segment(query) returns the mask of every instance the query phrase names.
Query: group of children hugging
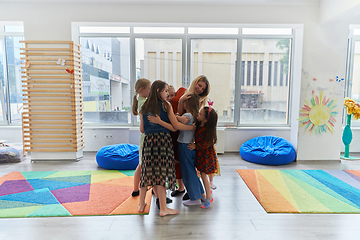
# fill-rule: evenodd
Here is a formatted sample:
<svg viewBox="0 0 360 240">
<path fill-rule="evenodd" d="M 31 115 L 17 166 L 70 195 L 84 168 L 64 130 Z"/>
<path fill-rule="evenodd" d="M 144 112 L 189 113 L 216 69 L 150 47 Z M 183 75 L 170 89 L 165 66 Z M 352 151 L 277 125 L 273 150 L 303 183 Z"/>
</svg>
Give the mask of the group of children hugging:
<svg viewBox="0 0 360 240">
<path fill-rule="evenodd" d="M 135 85 L 136 93 L 133 100 L 133 114 L 140 116 L 140 132 L 139 164 L 134 172 L 134 189 L 132 196 L 139 196 L 138 212 L 143 212 L 146 205 L 145 199 L 147 191 L 151 186 L 156 197 L 160 216 L 173 215 L 178 214 L 178 210 L 169 208 L 165 205 L 173 200 L 166 197 L 166 187 L 173 191 L 171 195 L 175 196 L 185 193 L 185 187 L 187 192 L 183 198 L 183 205 L 199 205 L 206 210 L 213 200 L 211 190 L 216 188 L 212 181 L 213 174 L 219 171 L 218 163 L 214 145 L 217 141 L 216 128 L 218 116 L 216 112 L 212 107 L 212 102 L 208 101 L 208 106 L 205 106 L 210 89 L 209 80 L 202 74 L 194 80 L 189 89 L 181 88 L 175 93 L 175 89 L 163 81 L 157 80 L 152 83 L 147 79 L 143 78 L 138 79 Z M 199 171 L 203 185 L 198 176 Z M 174 190 L 177 184 L 179 189 Z"/>
</svg>

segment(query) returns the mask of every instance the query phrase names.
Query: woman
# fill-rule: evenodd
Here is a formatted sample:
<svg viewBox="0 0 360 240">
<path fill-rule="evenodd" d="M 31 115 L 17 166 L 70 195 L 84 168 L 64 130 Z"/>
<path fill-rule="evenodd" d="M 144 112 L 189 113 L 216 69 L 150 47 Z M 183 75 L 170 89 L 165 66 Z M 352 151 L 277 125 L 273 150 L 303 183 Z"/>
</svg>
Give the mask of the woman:
<svg viewBox="0 0 360 240">
<path fill-rule="evenodd" d="M 175 114 L 179 114 L 180 115 L 184 114 L 184 110 L 183 105 L 184 101 L 190 98 L 190 97 L 194 92 L 200 96 L 200 108 L 205 106 L 206 101 L 208 95 L 210 91 L 210 85 L 208 80 L 206 76 L 201 75 L 193 80 L 188 90 L 186 88 L 180 87 L 177 91 L 171 103 Z M 185 193 L 185 187 L 182 180 L 181 172 L 179 162 L 178 144 L 177 140 L 179 135 L 179 131 L 171 132 L 170 134 L 172 138 L 174 147 L 175 169 L 176 173 L 176 177 L 178 188 L 170 194 L 174 197 L 179 195 Z"/>
<path fill-rule="evenodd" d="M 177 91 L 175 96 L 172 101 L 172 105 L 175 113 L 177 112 L 180 115 L 184 114 L 183 109 L 183 102 L 188 99 L 189 99 L 191 94 L 195 93 L 199 95 L 200 97 L 200 108 L 205 106 L 206 101 L 208 95 L 210 91 L 210 85 L 208 80 L 206 76 L 202 75 L 201 75 L 192 81 L 192 82 L 188 90 L 188 92 L 186 88 L 180 87 Z"/>
</svg>

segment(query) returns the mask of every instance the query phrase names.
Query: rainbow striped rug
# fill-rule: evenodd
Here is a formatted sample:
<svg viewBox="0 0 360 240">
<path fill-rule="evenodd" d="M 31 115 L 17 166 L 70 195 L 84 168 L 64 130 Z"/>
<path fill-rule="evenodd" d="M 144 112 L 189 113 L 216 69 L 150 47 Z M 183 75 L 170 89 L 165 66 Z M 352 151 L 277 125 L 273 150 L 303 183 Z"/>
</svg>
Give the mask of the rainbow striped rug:
<svg viewBox="0 0 360 240">
<path fill-rule="evenodd" d="M 360 170 L 261 170 L 237 169 L 237 171 L 261 205 L 269 213 L 360 213 Z"/>
<path fill-rule="evenodd" d="M 137 210 L 138 202 L 138 197 L 132 197 L 131 194 L 133 190 L 133 170 L 122 171 L 112 170 L 101 170 L 97 171 L 43 171 L 21 172 L 12 172 L 4 176 L 0 177 L 0 218 L 25 217 L 44 217 L 67 216 L 98 215 L 108 215 L 139 214 Z M 149 214 L 151 199 L 151 191 L 148 191 L 146 199 L 147 203 L 145 210 L 142 214 Z"/>
</svg>

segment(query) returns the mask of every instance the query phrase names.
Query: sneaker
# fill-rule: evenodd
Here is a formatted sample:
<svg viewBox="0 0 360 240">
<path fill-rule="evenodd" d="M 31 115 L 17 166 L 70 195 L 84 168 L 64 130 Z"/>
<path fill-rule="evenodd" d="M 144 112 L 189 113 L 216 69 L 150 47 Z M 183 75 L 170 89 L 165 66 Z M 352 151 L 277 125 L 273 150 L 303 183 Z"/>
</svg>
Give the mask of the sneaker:
<svg viewBox="0 0 360 240">
<path fill-rule="evenodd" d="M 210 184 L 211 189 L 215 190 L 217 187 L 215 184 L 211 183 Z"/>
<path fill-rule="evenodd" d="M 212 200 L 207 199 L 206 200 L 202 206 L 201 207 L 201 208 L 206 209 L 210 207 L 210 203 L 212 203 L 210 201 Z"/>
<path fill-rule="evenodd" d="M 185 190 L 182 191 L 176 190 L 172 192 L 171 195 L 173 197 L 177 196 L 181 194 L 185 193 Z"/>
<path fill-rule="evenodd" d="M 159 210 L 160 210 L 160 207 L 159 198 L 156 198 L 156 205 Z"/>
<path fill-rule="evenodd" d="M 203 202 L 207 201 L 206 200 L 206 197 L 202 197 L 201 200 Z M 213 198 L 211 198 L 210 201 L 210 203 L 213 202 Z"/>
<path fill-rule="evenodd" d="M 160 207 L 159 198 L 156 198 L 156 204 L 158 209 L 160 209 Z M 172 199 L 171 199 L 167 197 L 166 200 L 167 205 L 168 203 L 172 203 Z"/>
<path fill-rule="evenodd" d="M 191 199 L 190 198 L 188 194 L 187 192 L 183 197 L 183 201 Z"/>
<path fill-rule="evenodd" d="M 139 190 L 135 191 L 132 192 L 132 197 L 135 197 L 139 195 Z"/>
<path fill-rule="evenodd" d="M 201 200 L 189 200 L 191 199 L 183 201 L 183 203 L 185 206 L 200 205 L 201 204 Z"/>
</svg>

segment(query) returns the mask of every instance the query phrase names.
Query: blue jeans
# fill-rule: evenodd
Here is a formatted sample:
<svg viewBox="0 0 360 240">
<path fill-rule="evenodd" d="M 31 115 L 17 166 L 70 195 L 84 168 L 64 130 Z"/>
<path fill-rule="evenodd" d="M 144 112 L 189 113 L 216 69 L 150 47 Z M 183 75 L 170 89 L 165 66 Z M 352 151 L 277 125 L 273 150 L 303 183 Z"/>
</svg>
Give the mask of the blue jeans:
<svg viewBox="0 0 360 240">
<path fill-rule="evenodd" d="M 187 146 L 188 146 L 188 143 L 179 143 L 179 159 L 182 176 L 182 178 L 188 194 L 190 198 L 190 200 L 197 200 L 201 198 L 203 193 L 204 193 L 204 189 L 197 174 L 197 172 L 195 166 L 196 154 L 196 150 L 189 150 Z"/>
</svg>

